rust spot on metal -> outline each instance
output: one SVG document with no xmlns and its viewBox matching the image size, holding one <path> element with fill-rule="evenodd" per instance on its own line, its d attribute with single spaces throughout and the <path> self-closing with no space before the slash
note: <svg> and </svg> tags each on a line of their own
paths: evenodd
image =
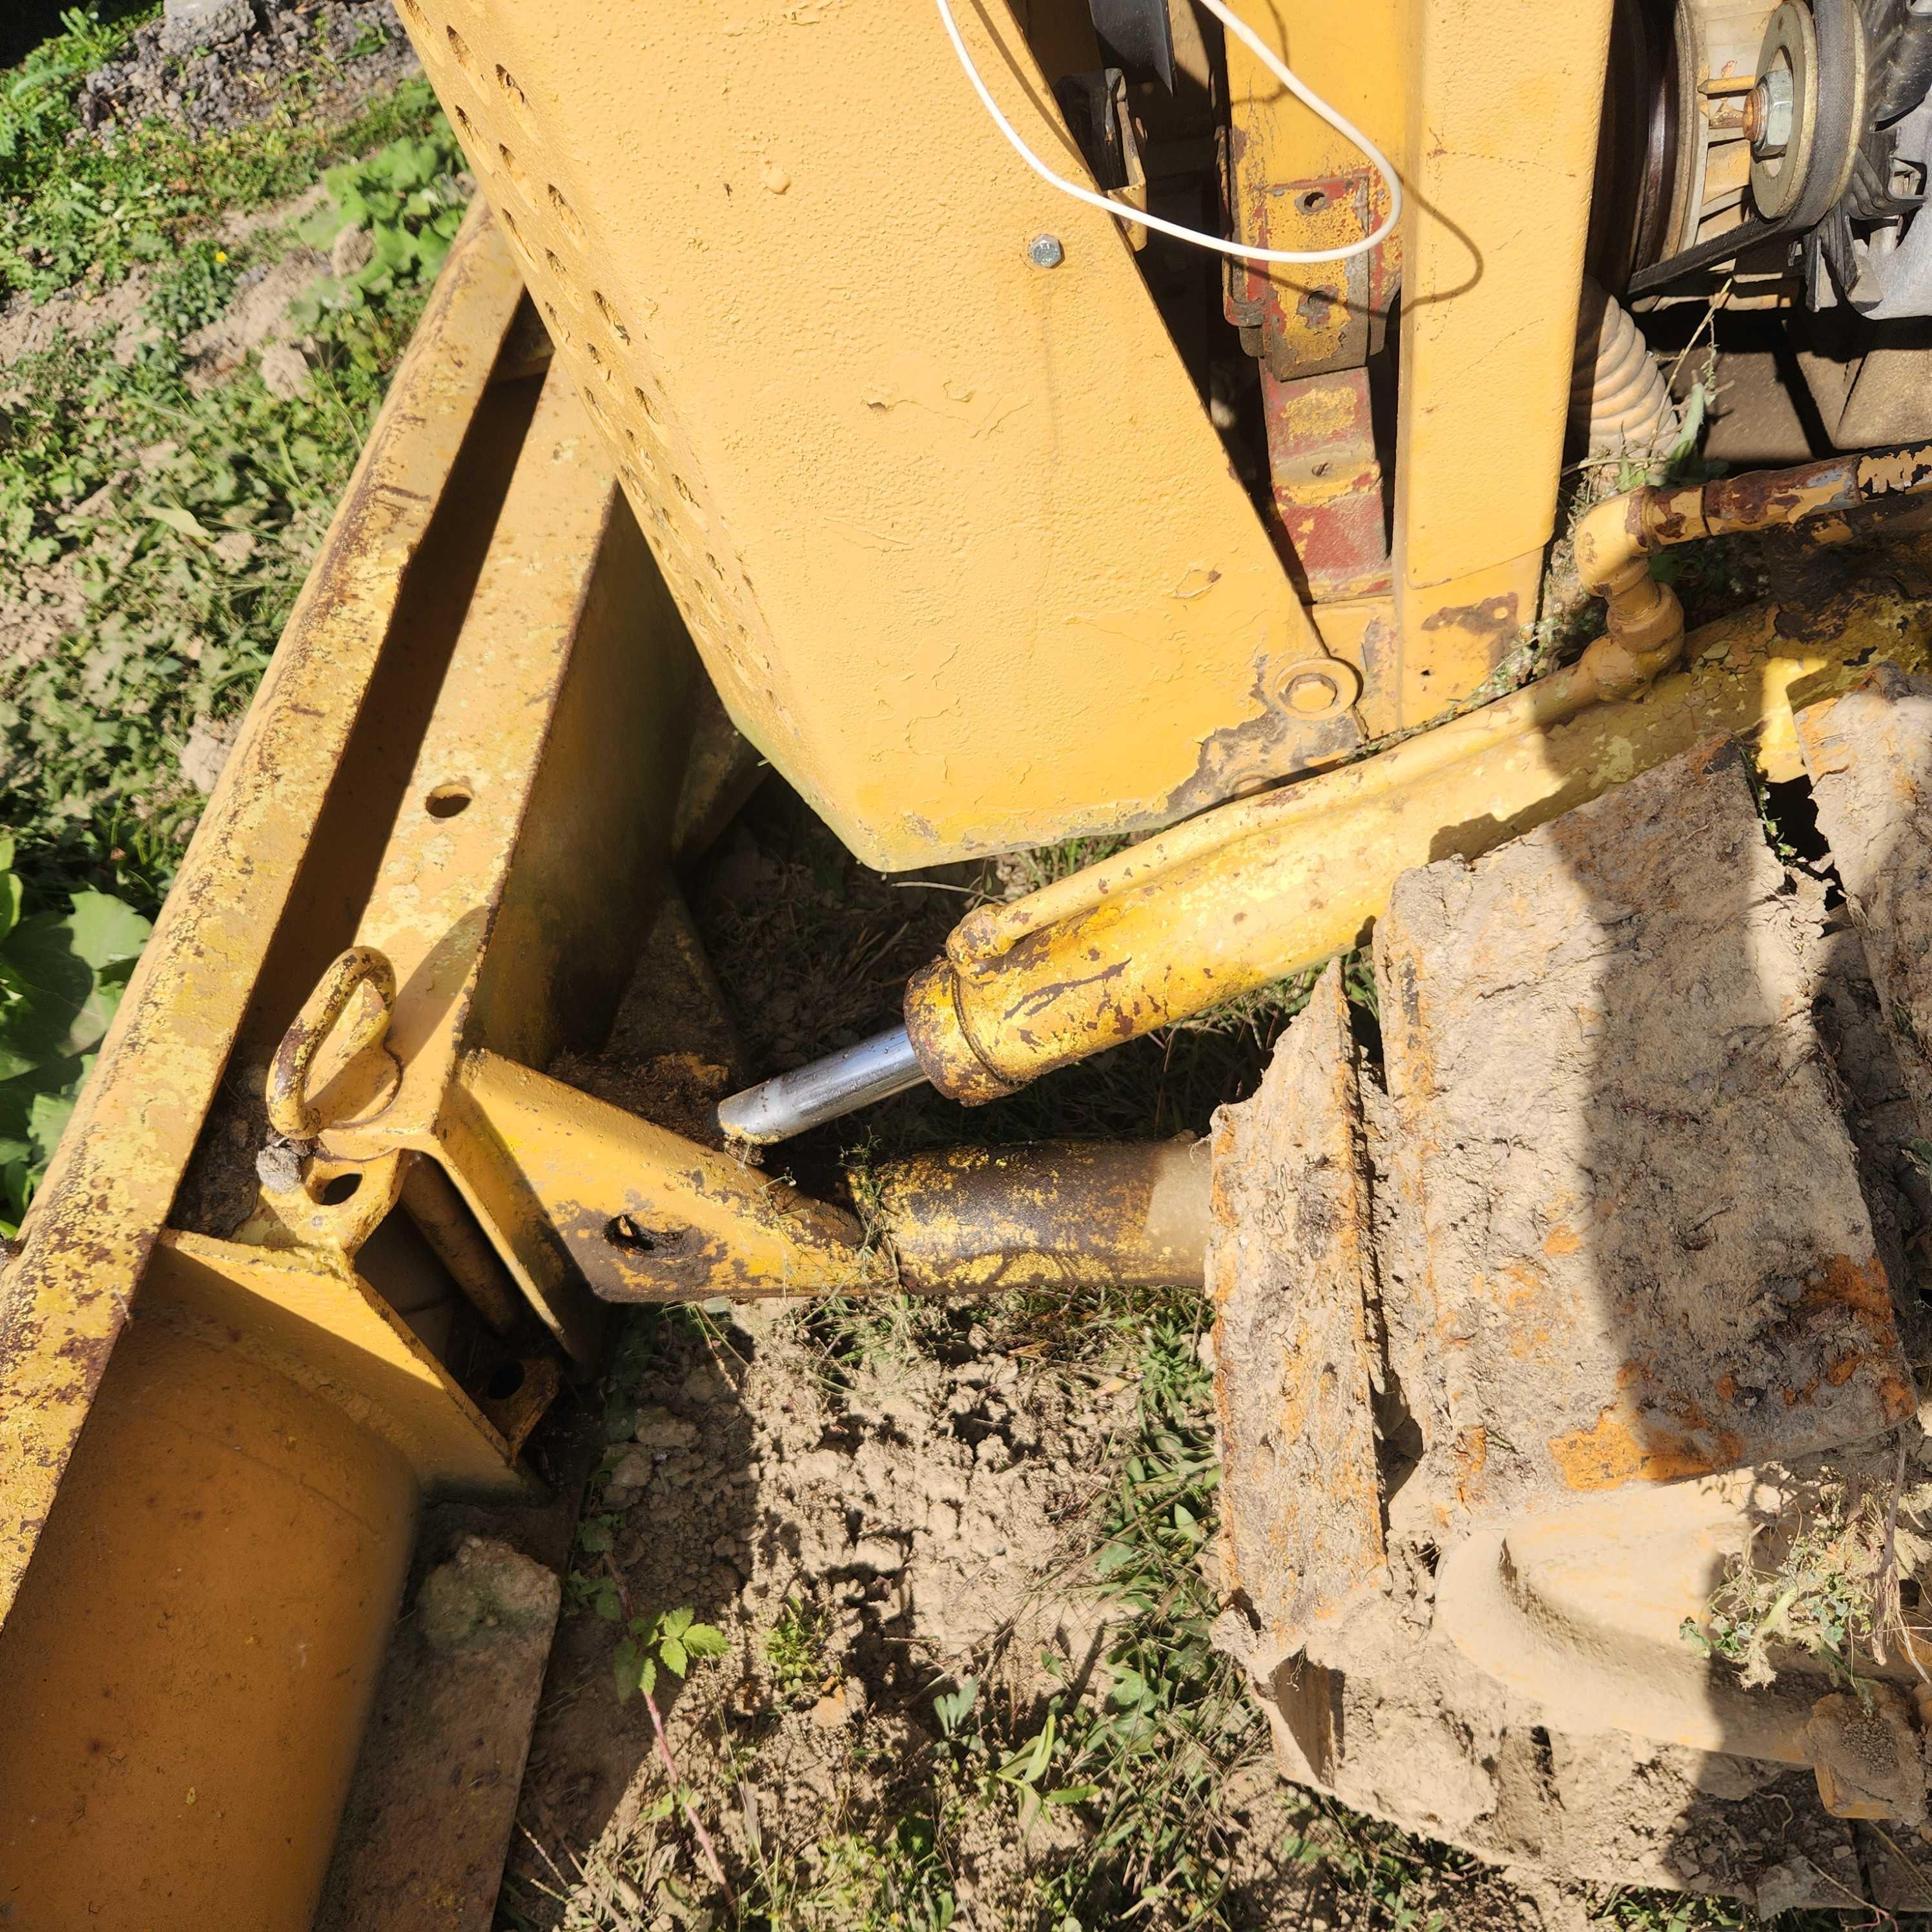
<svg viewBox="0 0 1932 1932">
<path fill-rule="evenodd" d="M 1668 1426 L 1652 1413 L 1640 1413 L 1625 1397 L 1605 1406 L 1593 1426 L 1552 1438 L 1547 1444 L 1562 1480 L 1573 1492 L 1587 1492 L 1613 1488 L 1630 1481 L 1661 1482 L 1709 1473 L 1735 1466 L 1744 1454 L 1743 1438 L 1732 1430 L 1711 1429 L 1701 1412 L 1687 1404 L 1680 1428 Z"/>
<path fill-rule="evenodd" d="M 1810 1313 L 1834 1304 L 1844 1306 L 1888 1344 L 1896 1346 L 1894 1316 L 1888 1279 L 1882 1262 L 1875 1256 L 1862 1264 L 1844 1255 L 1831 1257 L 1807 1283 L 1796 1307 L 1800 1313 Z"/>
<path fill-rule="evenodd" d="M 1264 658 L 1258 662 L 1249 696 L 1260 707 L 1258 714 L 1240 723 L 1222 728 L 1203 740 L 1194 772 L 1166 798 L 1156 818 L 1160 822 L 1184 818 L 1224 800 L 1244 784 L 1337 760 L 1360 746 L 1363 734 L 1347 710 L 1311 722 L 1296 716 L 1270 688 L 1270 667 Z"/>
<path fill-rule="evenodd" d="M 1470 604 L 1442 606 L 1423 620 L 1420 628 L 1425 632 L 1454 628 L 1496 647 L 1514 637 L 1520 628 L 1517 596 L 1513 592 Z"/>
<path fill-rule="evenodd" d="M 1850 505 L 1858 500 L 1860 459 L 1845 457 L 1780 470 L 1754 471 L 1706 484 L 1702 498 L 1706 521 L 1754 527 L 1789 520 L 1794 514 Z"/>
</svg>

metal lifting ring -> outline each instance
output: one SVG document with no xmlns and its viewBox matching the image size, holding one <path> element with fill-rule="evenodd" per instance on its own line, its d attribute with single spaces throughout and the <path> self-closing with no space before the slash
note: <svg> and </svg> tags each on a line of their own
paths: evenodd
<svg viewBox="0 0 1932 1932">
<path fill-rule="evenodd" d="M 358 992 L 366 986 L 373 995 L 340 1043 L 345 1063 L 382 1040 L 394 1010 L 398 989 L 394 969 L 384 954 L 373 947 L 358 946 L 346 950 L 332 962 L 288 1028 L 275 1053 L 266 1090 L 268 1121 L 276 1132 L 288 1140 L 312 1140 L 325 1123 L 307 1094 L 308 1080 L 316 1054 L 335 1033 Z"/>
</svg>

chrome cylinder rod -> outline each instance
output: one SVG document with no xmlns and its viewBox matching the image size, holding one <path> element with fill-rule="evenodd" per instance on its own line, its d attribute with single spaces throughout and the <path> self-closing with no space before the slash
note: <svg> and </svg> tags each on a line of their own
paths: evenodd
<svg viewBox="0 0 1932 1932">
<path fill-rule="evenodd" d="M 920 1084 L 926 1079 L 904 1028 L 893 1028 L 726 1098 L 717 1108 L 720 1126 L 733 1138 L 760 1144 L 782 1141 Z"/>
</svg>

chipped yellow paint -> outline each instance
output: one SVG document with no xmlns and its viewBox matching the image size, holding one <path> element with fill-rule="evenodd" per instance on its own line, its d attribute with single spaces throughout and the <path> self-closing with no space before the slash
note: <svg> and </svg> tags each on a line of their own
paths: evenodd
<svg viewBox="0 0 1932 1932">
<path fill-rule="evenodd" d="M 574 1036 L 585 971 L 619 980 L 655 907 L 650 891 L 670 850 L 697 671 L 685 633 L 572 384 L 555 370 L 545 379 L 359 926 L 356 952 L 381 959 L 394 994 L 382 1035 L 310 1100 L 321 1114 L 322 1148 L 338 1160 L 368 1160 L 406 1149 L 444 1163 L 533 1309 L 580 1364 L 595 1360 L 602 1316 L 554 1241 L 524 1235 L 508 1211 L 500 1156 L 452 1096 L 460 1053 L 476 1041 L 542 1065 Z M 580 782 L 592 761 L 600 776 L 595 788 Z"/>
<path fill-rule="evenodd" d="M 564 1247 L 596 1293 L 610 1300 L 678 1300 L 716 1295 L 880 1291 L 894 1284 L 889 1255 L 866 1242 L 856 1220 L 756 1169 L 496 1054 L 479 1050 L 465 1055 L 458 1070 L 458 1106 L 448 1117 L 502 1150 L 514 1186 L 488 1204 L 490 1223 Z M 458 1175 L 473 1174 L 476 1166 L 458 1154 Z"/>
</svg>

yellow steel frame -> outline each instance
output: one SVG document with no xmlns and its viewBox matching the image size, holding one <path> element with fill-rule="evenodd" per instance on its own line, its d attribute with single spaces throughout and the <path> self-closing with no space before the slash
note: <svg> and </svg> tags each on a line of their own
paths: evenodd
<svg viewBox="0 0 1932 1932">
<path fill-rule="evenodd" d="M 1408 196 L 1400 238 L 1402 289 L 1392 590 L 1316 605 L 1323 638 L 1367 674 L 1361 711 L 1373 735 L 1426 722 L 1483 685 L 1537 615 L 1540 579 L 1555 514 L 1611 7 L 1607 0 L 1561 8 L 1532 0 L 1472 8 L 1464 0 L 1369 0 L 1360 7 L 1296 8 L 1266 15 L 1300 75 L 1376 138 L 1396 163 Z M 1286 95 L 1237 40 L 1228 47 L 1233 202 L 1243 232 L 1262 240 L 1256 215 L 1292 184 L 1362 172 L 1360 156 Z M 1280 289 L 1288 352 L 1311 367 L 1331 369 L 1345 325 L 1362 312 L 1341 266 L 1262 270 Z M 1312 380 L 1294 406 L 1313 424 L 1346 371 Z M 1330 244 L 1364 231 L 1353 211 L 1330 209 L 1319 240 Z M 1318 504 L 1334 488 L 1324 473 L 1298 479 L 1302 500 Z"/>
<path fill-rule="evenodd" d="M 341 1256 L 298 1258 L 162 1230 L 219 1080 L 266 980 L 279 969 L 298 986 L 318 964 L 284 913 L 328 902 L 341 866 L 328 841 L 331 790 L 358 768 L 350 740 L 398 620 L 405 572 L 432 564 L 433 531 L 520 293 L 512 266 L 484 222 L 472 220 L 452 256 L 25 1230 L 23 1251 L 7 1271 L 0 1384 L 0 1696 L 20 1748 L 0 1754 L 0 1871 L 37 1920 L 183 1926 L 227 1923 L 240 1897 L 262 1927 L 308 1924 L 406 1564 L 417 1492 L 424 1480 L 513 1484 L 502 1440 Z"/>
<path fill-rule="evenodd" d="M 424 1497 L 526 1497 L 516 1449 L 557 1378 L 554 1363 L 532 1359 L 520 1393 L 498 1402 L 460 1381 L 449 1342 L 466 1288 L 499 1358 L 532 1346 L 460 1204 L 423 1189 L 424 1148 L 391 1143 L 352 1162 L 296 1147 L 255 1178 L 262 1072 L 297 1006 L 374 904 L 403 957 L 413 1066 L 452 1066 L 458 1036 L 544 1054 L 606 1017 L 671 845 L 694 684 L 683 632 L 570 392 L 508 370 L 522 286 L 498 228 L 480 206 L 459 238 L 64 1141 L 4 1276 L 0 1342 L 0 1705 L 32 1748 L 0 1753 L 0 1874 L 36 1922 L 192 1928 L 236 1922 L 293 1931 L 310 1924 Z M 530 1307 L 588 1361 L 599 1310 L 560 1255 L 524 1282 Z M 595 801 L 572 776 L 592 738 L 622 734 Z M 325 1100 L 340 1098 L 326 1054 L 314 1070 Z M 402 1225 L 418 1202 L 429 1251 Z"/>
<path fill-rule="evenodd" d="M 329 794 L 344 772 L 350 736 L 396 618 L 404 573 L 426 545 L 520 292 L 512 264 L 486 225 L 472 223 L 436 291 L 195 839 L 25 1229 L 25 1250 L 6 1271 L 8 1346 L 0 1363 L 0 1613 L 11 1599 L 122 1329 L 268 959 L 266 950 L 303 876 L 312 890 L 333 856 L 319 848 Z M 325 959 L 289 940 L 284 968 L 298 998 Z"/>
</svg>

